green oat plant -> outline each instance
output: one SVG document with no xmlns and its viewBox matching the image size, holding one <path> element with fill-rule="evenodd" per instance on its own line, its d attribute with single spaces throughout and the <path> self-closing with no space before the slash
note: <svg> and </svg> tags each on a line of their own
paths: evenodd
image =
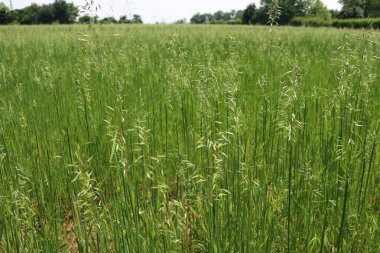
<svg viewBox="0 0 380 253">
<path fill-rule="evenodd" d="M 379 252 L 380 225 L 379 154 L 378 156 L 380 83 L 379 34 L 372 30 L 362 31 L 281 27 L 223 26 L 103 25 L 101 29 L 90 29 L 86 26 L 0 26 L 0 252 L 352 252 Z"/>
</svg>

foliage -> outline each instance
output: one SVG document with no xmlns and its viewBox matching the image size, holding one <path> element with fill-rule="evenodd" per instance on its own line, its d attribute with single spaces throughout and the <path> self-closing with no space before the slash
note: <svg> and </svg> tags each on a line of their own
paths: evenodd
<svg viewBox="0 0 380 253">
<path fill-rule="evenodd" d="M 248 5 L 246 9 L 243 11 L 242 20 L 243 24 L 253 24 L 254 22 L 256 11 L 256 6 L 253 2 L 252 4 Z"/>
<path fill-rule="evenodd" d="M 5 3 L 0 2 L 0 24 L 6 24 L 11 22 L 11 16 L 9 8 L 4 4 Z"/>
<path fill-rule="evenodd" d="M 50 24 L 56 22 L 62 24 L 69 24 L 74 23 L 78 15 L 79 11 L 77 7 L 73 3 L 68 3 L 63 0 L 55 0 L 55 2 L 51 4 L 39 5 L 35 4 L 31 4 L 31 5 L 19 10 L 12 10 L 1 8 L 0 11 L 0 24 L 18 23 L 23 24 Z"/>
<path fill-rule="evenodd" d="M 305 16 L 307 12 L 311 5 L 311 1 L 309 0 L 278 0 L 278 4 L 280 8 L 281 14 L 279 18 L 278 22 L 280 25 L 287 24 L 293 17 L 298 16 Z M 269 11 L 270 6 L 274 0 L 262 0 L 261 3 L 263 9 L 265 13 L 268 13 Z M 268 23 L 268 20 L 265 22 Z M 265 20 L 261 21 L 262 22 Z"/>
<path fill-rule="evenodd" d="M 330 26 L 338 28 L 369 28 L 380 29 L 380 18 L 372 19 L 366 19 L 362 18 L 358 19 L 338 19 L 326 20 L 322 18 L 318 17 L 295 17 L 290 21 L 290 25 L 296 26 L 300 26 L 323 27 L 328 27 Z"/>
<path fill-rule="evenodd" d="M 180 19 L 172 23 L 175 24 L 187 24 L 188 22 L 186 18 L 182 18 L 184 19 Z"/>
<path fill-rule="evenodd" d="M 315 2 L 311 0 L 277 0 L 278 7 L 281 14 L 277 22 L 281 25 L 287 24 L 293 17 L 298 16 L 306 16 Z M 270 10 L 270 8 L 274 1 L 272 0 L 262 0 L 260 8 L 256 8 L 256 5 L 253 3 L 247 6 L 247 7 L 244 11 L 245 15 L 242 19 L 244 24 L 260 24 L 265 25 L 270 22 L 268 14 Z"/>
<path fill-rule="evenodd" d="M 340 0 L 340 3 L 343 5 L 342 12 L 347 12 L 352 14 L 350 15 L 347 14 L 345 15 L 342 14 L 343 17 L 348 18 L 353 18 L 360 17 L 359 15 L 362 11 L 363 17 L 368 18 L 380 17 L 380 0 Z M 355 13 L 359 13 L 355 15 L 354 16 Z"/>
<path fill-rule="evenodd" d="M 338 14 L 337 17 L 341 19 L 348 19 L 359 18 L 363 18 L 365 14 L 364 15 L 364 11 L 361 7 L 357 6 L 350 7 L 346 6 L 343 6 L 341 10 Z"/>
<path fill-rule="evenodd" d="M 298 26 L 317 27 L 328 27 L 332 25 L 332 23 L 331 19 L 329 20 L 327 20 L 321 17 L 294 17 L 290 22 L 289 24 L 293 26 Z"/>
<path fill-rule="evenodd" d="M 143 23 L 142 19 L 140 15 L 134 14 L 132 19 L 131 22 L 135 24 L 141 24 Z"/>
<path fill-rule="evenodd" d="M 340 28 L 369 28 L 380 29 L 380 18 L 371 18 L 369 19 L 364 18 L 360 19 L 334 19 L 332 22 L 332 26 Z"/>
<path fill-rule="evenodd" d="M 195 15 L 194 14 L 190 20 L 190 23 L 195 24 L 203 24 L 211 22 L 213 19 L 213 15 L 209 13 L 203 13 L 205 14 L 197 13 Z"/>
<path fill-rule="evenodd" d="M 46 4 L 42 5 L 32 4 L 31 5 L 19 10 L 9 10 L 4 3 L 0 3 L 0 24 L 9 24 L 13 23 L 26 24 L 50 24 L 55 23 L 66 24 L 70 24 L 75 23 L 79 13 L 79 9 L 72 3 L 68 3 L 64 0 L 56 0 L 51 4 Z M 126 23 L 141 24 L 143 23 L 142 19 L 140 15 L 134 14 L 130 20 L 125 16 L 120 17 L 118 22 L 114 17 L 106 17 L 101 20 L 101 22 L 112 23 Z M 98 22 L 98 17 L 92 17 L 88 15 L 85 15 L 78 18 L 78 23 L 85 24 L 89 24 L 93 22 Z"/>
<path fill-rule="evenodd" d="M 317 17 L 322 19 L 326 21 L 330 21 L 331 19 L 331 14 L 328 10 L 326 6 L 320 1 L 322 0 L 316 0 L 307 11 L 307 16 L 313 17 Z"/>
<path fill-rule="evenodd" d="M 7 5 L 6 5 L 2 2 L 0 2 L 0 10 L 9 11 L 9 9 Z"/>
<path fill-rule="evenodd" d="M 240 11 L 232 10 L 229 12 L 224 12 L 219 10 L 213 14 L 207 13 L 197 13 L 190 18 L 190 23 L 195 24 L 204 24 L 208 23 L 215 24 L 240 23 L 239 22 L 243 15 L 243 11 Z"/>
<path fill-rule="evenodd" d="M 119 19 L 118 23 L 127 24 L 143 24 L 143 21 L 140 15 L 134 14 L 132 17 L 132 19 L 128 19 L 127 16 L 121 16 Z"/>
<path fill-rule="evenodd" d="M 79 16 L 78 22 L 82 24 L 89 24 L 93 22 L 94 20 L 94 18 L 89 15 L 85 15 L 80 17 Z"/>
<path fill-rule="evenodd" d="M 242 20 L 239 18 L 235 19 L 232 19 L 227 21 L 226 24 L 233 25 L 238 25 L 243 24 Z"/>
<path fill-rule="evenodd" d="M 117 21 L 113 16 L 109 16 L 107 17 L 106 17 L 100 20 L 101 23 L 109 23 L 107 24 L 117 23 Z"/>
<path fill-rule="evenodd" d="M 55 0 L 55 1 L 52 5 L 53 17 L 61 24 L 70 24 L 75 22 L 77 17 L 78 17 L 79 11 L 77 7 L 72 3 L 68 3 L 64 0 Z"/>
</svg>

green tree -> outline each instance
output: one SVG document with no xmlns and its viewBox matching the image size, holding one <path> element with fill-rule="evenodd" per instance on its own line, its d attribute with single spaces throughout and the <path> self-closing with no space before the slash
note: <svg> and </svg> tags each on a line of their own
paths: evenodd
<svg viewBox="0 0 380 253">
<path fill-rule="evenodd" d="M 242 23 L 245 24 L 253 24 L 254 22 L 256 11 L 256 6 L 253 2 L 251 5 L 250 3 L 244 11 L 243 10 L 242 19 Z"/>
<path fill-rule="evenodd" d="M 55 21 L 55 17 L 53 7 L 50 3 L 49 5 L 43 5 L 40 7 L 39 14 L 38 22 L 44 24 L 50 24 L 54 22 Z"/>
<path fill-rule="evenodd" d="M 213 14 L 213 20 L 225 20 L 225 13 L 222 11 L 220 10 L 216 12 Z"/>
<path fill-rule="evenodd" d="M 2 2 L 0 2 L 0 10 L 10 11 L 9 10 L 9 9 L 7 5 Z"/>
<path fill-rule="evenodd" d="M 213 15 L 209 13 L 199 14 L 201 13 L 197 13 L 190 19 L 190 23 L 195 24 L 202 24 L 211 22 L 213 19 Z"/>
<path fill-rule="evenodd" d="M 9 8 L 2 2 L 0 2 L 0 24 L 7 24 L 9 23 L 11 19 L 10 12 Z"/>
<path fill-rule="evenodd" d="M 308 16 L 319 17 L 327 21 L 330 20 L 331 20 L 331 14 L 326 6 L 319 0 L 315 0 L 311 7 L 308 11 Z"/>
<path fill-rule="evenodd" d="M 357 6 L 350 7 L 348 6 L 343 6 L 341 10 L 338 14 L 337 17 L 342 19 L 359 18 L 363 18 L 364 16 L 364 11 L 361 7 Z"/>
<path fill-rule="evenodd" d="M 278 21 L 279 24 L 287 24 L 293 17 L 298 16 L 305 16 L 310 8 L 313 2 L 310 0 L 278 0 L 278 3 L 280 7 L 281 13 L 281 15 Z M 269 11 L 270 6 L 273 0 L 261 0 L 261 4 L 263 9 L 265 13 L 268 13 Z"/>
<path fill-rule="evenodd" d="M 236 10 L 235 17 L 234 19 L 242 19 L 244 11 L 242 10 L 238 10 L 237 12 Z"/>
<path fill-rule="evenodd" d="M 119 23 L 123 24 L 130 23 L 131 23 L 131 20 L 128 19 L 126 15 L 124 15 L 119 18 Z"/>
<path fill-rule="evenodd" d="M 109 23 L 109 24 L 113 23 L 117 23 L 116 19 L 112 16 L 109 16 L 104 18 L 99 22 L 105 23 Z"/>
<path fill-rule="evenodd" d="M 380 0 L 339 0 L 339 1 L 343 6 L 343 7 L 341 12 L 351 13 L 353 15 L 359 10 L 358 8 L 362 9 L 364 13 L 363 14 L 364 17 L 380 17 Z"/>
<path fill-rule="evenodd" d="M 143 24 L 143 21 L 140 15 L 134 14 L 132 19 L 132 23 L 139 24 Z"/>
<path fill-rule="evenodd" d="M 187 19 L 185 18 L 181 19 L 180 19 L 172 23 L 175 24 L 187 24 Z"/>
<path fill-rule="evenodd" d="M 94 18 L 89 15 L 85 15 L 80 17 L 79 16 L 78 22 L 82 24 L 88 24 L 92 22 L 93 22 Z"/>
<path fill-rule="evenodd" d="M 61 24 L 67 24 L 74 23 L 76 19 L 78 16 L 79 11 L 77 7 L 72 3 L 68 3 L 64 0 L 56 0 L 53 4 L 53 10 L 56 21 L 57 21 Z"/>
<path fill-rule="evenodd" d="M 20 20 L 19 20 L 21 24 L 37 24 L 39 23 L 40 7 L 36 4 L 31 4 L 31 5 L 25 8 L 20 11 Z"/>
</svg>

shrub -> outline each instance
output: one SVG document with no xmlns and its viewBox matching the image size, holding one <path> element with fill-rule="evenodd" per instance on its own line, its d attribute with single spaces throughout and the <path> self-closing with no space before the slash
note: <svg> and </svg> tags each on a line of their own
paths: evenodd
<svg viewBox="0 0 380 253">
<path fill-rule="evenodd" d="M 333 28 L 334 27 L 341 28 L 357 28 L 355 29 L 362 28 L 369 28 L 380 29 L 380 18 L 368 19 L 363 19 L 334 19 L 332 23 Z"/>
<path fill-rule="evenodd" d="M 229 20 L 228 19 L 227 24 L 232 25 L 238 25 L 242 24 L 242 20 L 240 19 L 235 19 L 233 20 Z"/>
<path fill-rule="evenodd" d="M 209 24 L 217 24 L 221 25 L 222 24 L 226 24 L 226 21 L 224 20 L 213 20 L 209 22 L 211 23 Z"/>
<path fill-rule="evenodd" d="M 214 20 L 210 21 L 210 24 L 225 25 L 223 24 L 234 25 L 238 25 L 242 24 L 242 20 L 238 18 L 239 19 L 227 20 L 228 21 L 224 20 Z"/>
<path fill-rule="evenodd" d="M 290 22 L 289 24 L 293 26 L 300 26 L 304 25 L 304 20 L 307 18 L 303 17 L 294 17 Z"/>
<path fill-rule="evenodd" d="M 101 20 L 101 23 L 109 23 L 109 24 L 113 23 L 117 23 L 116 19 L 114 17 L 110 16 L 108 17 L 106 17 Z"/>
<path fill-rule="evenodd" d="M 331 26 L 331 22 L 323 19 L 324 18 L 318 17 L 296 17 L 292 19 L 289 24 L 295 26 L 301 26 L 318 27 L 326 27 Z"/>
<path fill-rule="evenodd" d="M 298 26 L 321 27 L 328 27 L 330 26 L 340 28 L 353 28 L 357 29 L 362 28 L 369 28 L 380 29 L 380 18 L 368 19 L 361 18 L 359 19 L 334 19 L 331 21 L 327 21 L 321 18 L 317 17 L 296 17 L 291 20 L 289 24 L 293 26 Z"/>
</svg>

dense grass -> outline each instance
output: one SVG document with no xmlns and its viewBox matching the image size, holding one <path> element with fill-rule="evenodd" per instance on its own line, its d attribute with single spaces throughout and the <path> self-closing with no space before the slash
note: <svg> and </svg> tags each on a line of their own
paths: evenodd
<svg viewBox="0 0 380 253">
<path fill-rule="evenodd" d="M 210 26 L 105 26 L 91 30 L 84 26 L 33 26 L 29 27 L 0 27 L 0 251 L 15 252 L 285 252 L 380 252 L 380 160 L 378 151 L 380 84 L 379 36 L 376 32 L 320 29 Z"/>
</svg>

